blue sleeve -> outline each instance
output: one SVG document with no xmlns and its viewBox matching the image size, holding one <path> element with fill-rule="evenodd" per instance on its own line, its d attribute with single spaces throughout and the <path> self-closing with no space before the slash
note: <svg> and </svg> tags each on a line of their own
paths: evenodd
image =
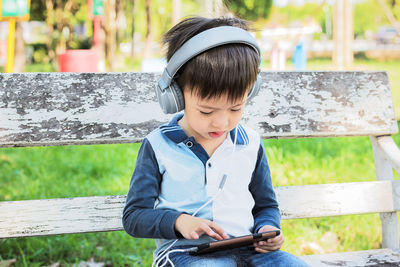
<svg viewBox="0 0 400 267">
<path fill-rule="evenodd" d="M 144 238 L 154 238 L 173 239 L 177 238 L 174 227 L 175 222 L 180 213 L 174 210 L 160 209 L 154 209 L 156 199 L 158 198 L 162 176 L 159 171 L 158 164 L 152 146 L 148 140 L 144 139 L 138 154 L 127 197 L 122 219 L 123 226 L 126 232 L 132 236 Z"/>
<path fill-rule="evenodd" d="M 254 219 L 254 225 L 253 232 L 256 233 L 261 227 L 265 225 L 269 225 L 274 226 L 280 229 L 280 222 L 281 218 L 275 193 L 272 184 L 270 171 L 267 159 L 262 140 L 261 141 L 259 150 L 255 169 L 253 173 L 251 183 L 250 181 L 249 189 L 253 196 L 255 203 L 252 212 Z"/>
</svg>

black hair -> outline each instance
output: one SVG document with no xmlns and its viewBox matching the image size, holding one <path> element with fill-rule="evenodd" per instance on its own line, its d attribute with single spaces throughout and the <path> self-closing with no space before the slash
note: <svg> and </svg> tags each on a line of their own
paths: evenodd
<svg viewBox="0 0 400 267">
<path fill-rule="evenodd" d="M 242 98 L 256 81 L 260 63 L 260 56 L 254 48 L 248 45 L 239 43 L 235 44 L 227 44 L 213 48 L 204 52 L 193 58 L 180 68 L 175 79 L 182 90 L 189 90 L 201 98 L 206 99 L 217 97 L 227 94 L 229 100 L 233 102 Z M 167 60 L 169 61 L 175 52 L 189 39 L 203 31 L 220 26 L 233 26 L 241 28 L 245 30 L 249 30 L 249 26 L 245 21 L 235 18 L 227 18 L 223 17 L 219 18 L 190 17 L 185 19 L 170 29 L 163 37 L 163 44 L 167 46 Z"/>
</svg>

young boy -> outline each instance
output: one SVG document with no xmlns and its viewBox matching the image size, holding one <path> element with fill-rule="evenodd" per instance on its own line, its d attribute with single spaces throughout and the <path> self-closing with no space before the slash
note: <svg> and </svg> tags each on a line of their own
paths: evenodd
<svg viewBox="0 0 400 267">
<path fill-rule="evenodd" d="M 184 113 L 176 115 L 171 121 L 155 130 L 144 139 L 138 155 L 123 214 L 123 223 L 125 231 L 134 237 L 153 238 L 157 239 L 156 260 L 161 266 L 309 266 L 293 255 L 280 251 L 284 239 L 282 234 L 266 241 L 255 242 L 253 246 L 239 248 L 195 256 L 184 250 L 174 250 L 189 248 L 206 241 L 227 239 L 231 237 L 280 229 L 280 213 L 272 185 L 268 163 L 261 139 L 256 132 L 239 124 L 247 98 L 257 90 L 254 85 L 259 77 L 260 53 L 258 47 L 250 42 L 238 40 L 217 45 L 194 56 L 178 66 L 176 73 L 172 73 L 172 84 L 182 89 L 183 97 L 181 107 L 177 104 L 176 112 L 184 108 Z M 202 32 L 223 26 L 231 26 L 226 33 L 233 27 L 248 30 L 246 23 L 238 19 L 228 18 L 211 19 L 195 17 L 186 19 L 175 26 L 164 36 L 164 44 L 168 46 L 167 57 L 169 63 L 174 54 L 187 42 Z M 190 46 L 182 49 L 196 49 Z"/>
</svg>

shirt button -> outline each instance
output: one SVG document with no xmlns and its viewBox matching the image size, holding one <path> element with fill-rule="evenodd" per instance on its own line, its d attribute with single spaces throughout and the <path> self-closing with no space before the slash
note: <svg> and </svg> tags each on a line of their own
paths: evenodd
<svg viewBox="0 0 400 267">
<path fill-rule="evenodd" d="M 187 141 L 186 144 L 187 147 L 190 148 L 193 146 L 193 142 L 191 141 Z"/>
<path fill-rule="evenodd" d="M 209 161 L 208 164 L 209 169 L 212 165 Z"/>
</svg>

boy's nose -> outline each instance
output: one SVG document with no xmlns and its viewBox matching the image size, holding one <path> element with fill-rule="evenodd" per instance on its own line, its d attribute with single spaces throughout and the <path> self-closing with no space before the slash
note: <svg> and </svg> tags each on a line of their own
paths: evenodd
<svg viewBox="0 0 400 267">
<path fill-rule="evenodd" d="M 226 128 L 229 124 L 229 119 L 226 117 L 224 116 L 220 116 L 216 118 L 213 121 L 213 126 L 220 130 L 225 130 Z"/>
</svg>

